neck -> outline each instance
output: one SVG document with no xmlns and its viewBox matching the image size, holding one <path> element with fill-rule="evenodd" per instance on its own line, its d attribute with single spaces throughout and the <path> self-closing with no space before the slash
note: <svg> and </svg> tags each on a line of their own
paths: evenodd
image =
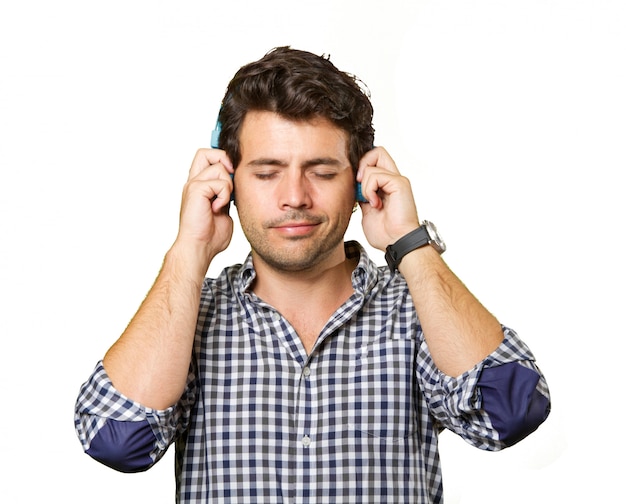
<svg viewBox="0 0 626 504">
<path fill-rule="evenodd" d="M 289 271 L 279 270 L 267 264 L 253 252 L 253 259 L 256 273 L 256 277 L 253 289 L 257 296 L 281 311 L 287 311 L 295 307 L 307 309 L 311 306 L 326 307 L 333 304 L 333 311 L 351 295 L 352 291 L 351 275 L 356 265 L 356 260 L 347 259 L 342 246 L 340 252 L 312 268 L 301 271 Z"/>
<path fill-rule="evenodd" d="M 253 254 L 257 276 L 253 288 L 257 296 L 278 310 L 290 323 L 298 335 L 307 354 L 311 353 L 320 334 L 330 317 L 353 293 L 351 276 L 358 260 L 346 259 L 344 247 L 341 247 L 341 253 L 334 254 L 334 259 L 330 261 L 330 257 L 305 271 L 296 272 L 279 270 L 271 267 Z"/>
</svg>

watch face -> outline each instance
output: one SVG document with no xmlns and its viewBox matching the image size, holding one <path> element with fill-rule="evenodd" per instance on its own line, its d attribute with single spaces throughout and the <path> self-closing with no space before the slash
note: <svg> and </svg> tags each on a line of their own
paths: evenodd
<svg viewBox="0 0 626 504">
<path fill-rule="evenodd" d="M 424 220 L 422 224 L 424 225 L 429 235 L 430 239 L 430 245 L 433 246 L 441 255 L 446 249 L 445 243 L 439 234 L 435 225 L 431 221 Z"/>
</svg>

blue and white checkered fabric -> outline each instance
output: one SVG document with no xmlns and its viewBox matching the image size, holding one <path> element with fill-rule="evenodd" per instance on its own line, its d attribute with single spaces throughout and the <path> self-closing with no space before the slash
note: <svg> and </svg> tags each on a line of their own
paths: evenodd
<svg viewBox="0 0 626 504">
<path fill-rule="evenodd" d="M 250 288 L 255 275 L 250 257 L 243 265 L 226 269 L 219 278 L 205 280 L 188 388 L 178 404 L 165 411 L 148 410 L 116 393 L 100 363 L 78 400 L 77 429 L 85 449 L 107 419 L 149 422 L 156 439 L 150 457 L 156 462 L 172 442 L 176 441 L 178 502 L 299 503 L 380 503 L 384 502 L 441 503 L 443 491 L 438 453 L 438 433 L 446 427 L 479 448 L 494 450 L 504 447 L 484 410 L 476 384 L 483 368 L 516 361 L 540 374 L 539 390 L 547 397 L 547 388 L 530 352 L 513 331 L 505 328 L 505 341 L 490 357 L 459 378 L 444 376 L 434 364 L 424 340 L 421 327 L 404 279 L 374 265 L 357 243 L 347 243 L 347 255 L 361 258 L 353 274 L 354 295 L 328 321 L 311 353 L 307 355 L 295 331 L 281 315 L 254 295 Z"/>
</svg>

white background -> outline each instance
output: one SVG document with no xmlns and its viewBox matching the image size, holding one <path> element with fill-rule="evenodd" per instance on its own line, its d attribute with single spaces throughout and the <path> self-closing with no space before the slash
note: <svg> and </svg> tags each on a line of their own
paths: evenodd
<svg viewBox="0 0 626 504">
<path fill-rule="evenodd" d="M 174 502 L 173 452 L 146 474 L 126 475 L 107 469 L 83 454 L 73 431 L 73 405 L 79 386 L 127 323 L 150 286 L 176 231 L 180 192 L 196 148 L 207 145 L 226 84 L 237 68 L 281 44 L 330 55 L 337 66 L 357 75 L 369 85 L 375 109 L 376 144 L 385 146 L 411 179 L 421 216 L 436 222 L 448 244 L 447 262 L 501 322 L 516 328 L 535 353 L 552 389 L 553 411 L 547 422 L 526 441 L 502 453 L 481 453 L 449 433 L 442 434 L 441 451 L 447 503 L 625 502 L 622 479 L 624 445 L 623 356 L 624 213 L 622 172 L 626 166 L 626 8 L 624 2 L 604 0 L 278 1 L 126 1 L 14 0 L 0 4 L 0 383 L 2 388 L 0 501 L 8 503 L 61 502 Z M 242 261 L 249 248 L 238 232 L 230 247 L 208 271 L 213 276 L 226 264 Z M 363 240 L 357 212 L 348 237 Z"/>
</svg>

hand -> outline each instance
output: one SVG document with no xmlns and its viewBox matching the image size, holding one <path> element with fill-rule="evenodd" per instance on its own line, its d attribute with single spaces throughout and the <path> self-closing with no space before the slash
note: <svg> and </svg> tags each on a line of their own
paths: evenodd
<svg viewBox="0 0 626 504">
<path fill-rule="evenodd" d="M 176 240 L 179 244 L 183 243 L 208 248 L 213 256 L 222 251 L 229 245 L 233 230 L 233 220 L 228 214 L 231 193 L 233 189 L 233 185 L 231 175 L 234 171 L 231 161 L 223 150 L 213 149 L 200 149 L 196 153 L 189 172 L 189 176 L 183 192 L 180 215 L 179 232 Z"/>
<path fill-rule="evenodd" d="M 357 179 L 362 185 L 362 192 L 369 203 L 360 203 L 363 214 L 362 226 L 368 242 L 377 249 L 384 251 L 388 245 L 393 243 L 408 233 L 419 227 L 419 221 L 410 182 L 407 178 L 400 174 L 394 162 L 385 149 L 378 146 L 364 155 L 359 164 Z"/>
</svg>

